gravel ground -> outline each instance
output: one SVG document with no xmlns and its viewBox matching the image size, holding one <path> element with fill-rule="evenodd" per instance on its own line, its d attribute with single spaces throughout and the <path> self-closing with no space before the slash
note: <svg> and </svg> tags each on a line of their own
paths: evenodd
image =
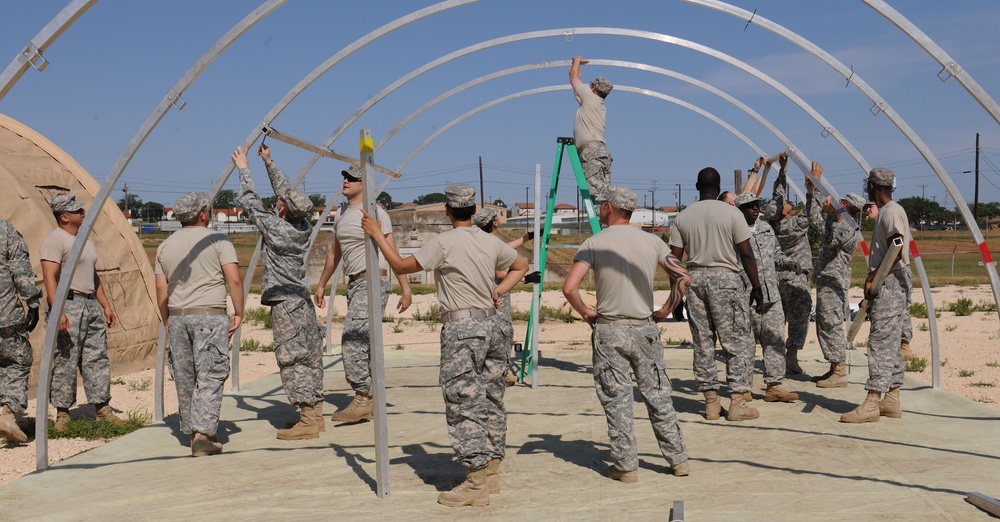
<svg viewBox="0 0 1000 522">
<path fill-rule="evenodd" d="M 951 312 L 940 312 L 937 324 L 939 338 L 941 387 L 1000 410 L 1000 321 L 996 312 L 976 312 L 968 316 L 959 316 Z M 411 318 L 416 311 L 426 312 L 437 302 L 433 295 L 416 296 L 410 309 L 400 314 L 395 307 L 399 296 L 391 296 L 386 316 L 393 319 L 383 327 L 385 350 L 438 351 L 439 324 L 414 323 Z M 119 412 L 144 412 L 153 415 L 153 369 L 117 377 L 112 387 L 112 407 Z M 580 323 L 550 322 L 541 324 L 540 353 L 548 348 L 589 350 L 589 329 Z M 31 442 L 25 445 L 8 445 L 0 447 L 0 486 L 35 470 L 35 444 Z M 989 285 L 972 287 L 942 287 L 931 290 L 936 309 L 940 310 L 962 298 L 970 299 L 974 305 L 983 302 L 994 303 Z M 240 355 L 240 380 L 245 383 L 277 371 L 273 353 L 245 352 Z M 55 462 L 99 446 L 105 442 L 74 439 L 49 440 L 49 459 Z M 928 319 L 913 318 L 914 336 L 911 346 L 915 355 L 932 360 Z M 688 342 L 691 338 L 687 323 L 668 322 L 661 324 L 661 335 L 666 345 Z M 272 342 L 271 331 L 248 323 L 243 330 L 243 339 L 256 339 L 265 345 Z M 812 327 L 802 359 L 823 359 Z M 174 386 L 168 381 L 165 387 L 165 415 L 175 414 L 177 410 Z M 560 291 L 548 291 L 543 296 L 541 304 L 558 308 L 565 303 Z M 519 292 L 512 295 L 513 308 L 527 310 L 530 306 L 530 292 Z M 858 335 L 858 353 L 852 355 L 852 364 L 864 364 L 863 355 L 867 326 Z M 75 417 L 93 416 L 92 406 L 76 406 L 70 413 Z M 931 383 L 931 366 L 929 362 L 924 370 L 910 375 Z M 342 296 L 334 302 L 335 317 L 344 315 L 346 302 Z M 861 289 L 853 288 L 851 294 L 853 303 L 861 300 Z M 515 325 L 515 338 L 523 338 L 524 323 Z M 913 292 L 913 302 L 924 302 L 923 293 L 918 289 Z M 259 296 L 251 295 L 246 307 L 259 306 Z M 339 341 L 340 324 L 334 321 L 333 339 Z M 327 309 L 317 310 L 318 318 L 325 324 Z M 27 414 L 34 417 L 36 404 L 31 400 Z M 658 303 L 666 298 L 666 292 L 657 292 Z M 50 408 L 49 417 L 54 418 L 55 411 Z M 84 397 L 81 387 L 79 396 Z"/>
</svg>

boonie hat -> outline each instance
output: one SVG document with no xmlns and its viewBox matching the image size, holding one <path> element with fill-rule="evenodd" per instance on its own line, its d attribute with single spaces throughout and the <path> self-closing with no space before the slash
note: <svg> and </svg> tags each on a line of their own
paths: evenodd
<svg viewBox="0 0 1000 522">
<path fill-rule="evenodd" d="M 609 80 L 602 76 L 597 76 L 590 84 L 603 96 L 607 96 L 612 90 L 614 86 Z"/>
<path fill-rule="evenodd" d="M 601 202 L 607 201 L 617 208 L 628 211 L 634 211 L 637 200 L 637 195 L 631 190 L 621 186 L 611 186 L 598 197 L 594 198 Z"/>
<path fill-rule="evenodd" d="M 473 216 L 472 221 L 475 226 L 482 228 L 490 224 L 497 215 L 496 209 L 489 207 L 483 207 Z"/>
<path fill-rule="evenodd" d="M 840 200 L 846 202 L 857 210 L 862 210 L 866 204 L 865 199 L 858 195 L 854 193 L 848 193 Z"/>
<path fill-rule="evenodd" d="M 64 193 L 62 194 L 58 194 L 52 197 L 49 202 L 53 212 L 74 212 L 83 208 L 83 204 L 76 200 L 75 195 L 71 193 Z"/>
<path fill-rule="evenodd" d="M 189 192 L 177 199 L 174 205 L 173 210 L 174 216 L 182 223 L 189 222 L 196 218 L 201 209 L 208 207 L 209 203 L 209 195 L 204 192 Z"/>
<path fill-rule="evenodd" d="M 463 184 L 454 184 L 445 188 L 445 193 L 448 205 L 453 208 L 462 208 L 475 206 L 475 188 L 469 185 Z"/>
<path fill-rule="evenodd" d="M 308 216 L 314 209 L 314 205 L 308 196 L 302 191 L 298 189 L 292 189 L 283 197 L 286 207 L 286 214 L 290 220 L 301 220 Z"/>
<path fill-rule="evenodd" d="M 895 174 L 891 169 L 879 167 L 871 170 L 869 174 L 868 181 L 870 181 L 876 185 L 886 187 L 890 187 L 894 186 Z"/>
<path fill-rule="evenodd" d="M 765 200 L 752 192 L 744 192 L 736 196 L 735 202 L 735 206 L 740 207 L 743 205 L 754 202 L 762 203 Z"/>
</svg>

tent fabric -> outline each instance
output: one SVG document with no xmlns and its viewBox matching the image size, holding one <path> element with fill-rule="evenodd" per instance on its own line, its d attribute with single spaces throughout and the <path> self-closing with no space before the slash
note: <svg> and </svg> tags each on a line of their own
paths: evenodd
<svg viewBox="0 0 1000 522">
<path fill-rule="evenodd" d="M 72 192 L 88 210 L 101 185 L 70 156 L 50 141 L 22 123 L 0 114 L 0 182 L 5 188 L 0 194 L 0 217 L 12 223 L 25 239 L 36 276 L 36 284 L 42 288 L 39 248 L 43 239 L 57 225 L 47 201 L 51 196 L 61 192 Z M 119 209 L 112 202 L 106 202 L 90 236 L 100 254 L 97 269 L 106 293 L 119 320 L 117 325 L 108 331 L 109 357 L 115 375 L 152 367 L 155 361 L 155 352 L 160 323 L 155 296 L 154 277 L 149 259 L 138 237 Z M 44 324 L 40 324 L 30 337 L 34 358 L 30 381 L 31 389 L 35 387 L 44 339 Z"/>
</svg>

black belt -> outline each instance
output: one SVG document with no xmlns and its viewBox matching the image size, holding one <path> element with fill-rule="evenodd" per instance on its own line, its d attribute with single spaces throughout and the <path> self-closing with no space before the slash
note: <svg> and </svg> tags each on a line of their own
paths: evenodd
<svg viewBox="0 0 1000 522">
<path fill-rule="evenodd" d="M 365 277 L 367 275 L 367 271 L 365 271 L 355 274 L 349 276 L 349 281 L 353 282 L 354 281 L 361 278 Z"/>
<path fill-rule="evenodd" d="M 96 299 L 96 293 L 88 293 L 90 294 L 74 291 L 70 291 L 67 295 L 66 300 L 74 300 L 75 298 L 88 299 Z"/>
</svg>

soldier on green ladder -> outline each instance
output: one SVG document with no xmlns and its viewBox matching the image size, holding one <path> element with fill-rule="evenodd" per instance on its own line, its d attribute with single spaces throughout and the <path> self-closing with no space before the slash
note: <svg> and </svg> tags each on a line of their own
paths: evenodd
<svg viewBox="0 0 1000 522">
<path fill-rule="evenodd" d="M 605 138 L 606 112 L 604 100 L 613 88 L 613 84 L 602 76 L 598 76 L 588 85 L 583 83 L 580 78 L 580 66 L 589 62 L 576 55 L 569 70 L 570 82 L 579 107 L 576 113 L 573 130 L 575 143 L 583 171 L 590 189 L 592 198 L 595 202 L 610 186 L 611 166 L 612 158 L 606 147 Z"/>
</svg>

